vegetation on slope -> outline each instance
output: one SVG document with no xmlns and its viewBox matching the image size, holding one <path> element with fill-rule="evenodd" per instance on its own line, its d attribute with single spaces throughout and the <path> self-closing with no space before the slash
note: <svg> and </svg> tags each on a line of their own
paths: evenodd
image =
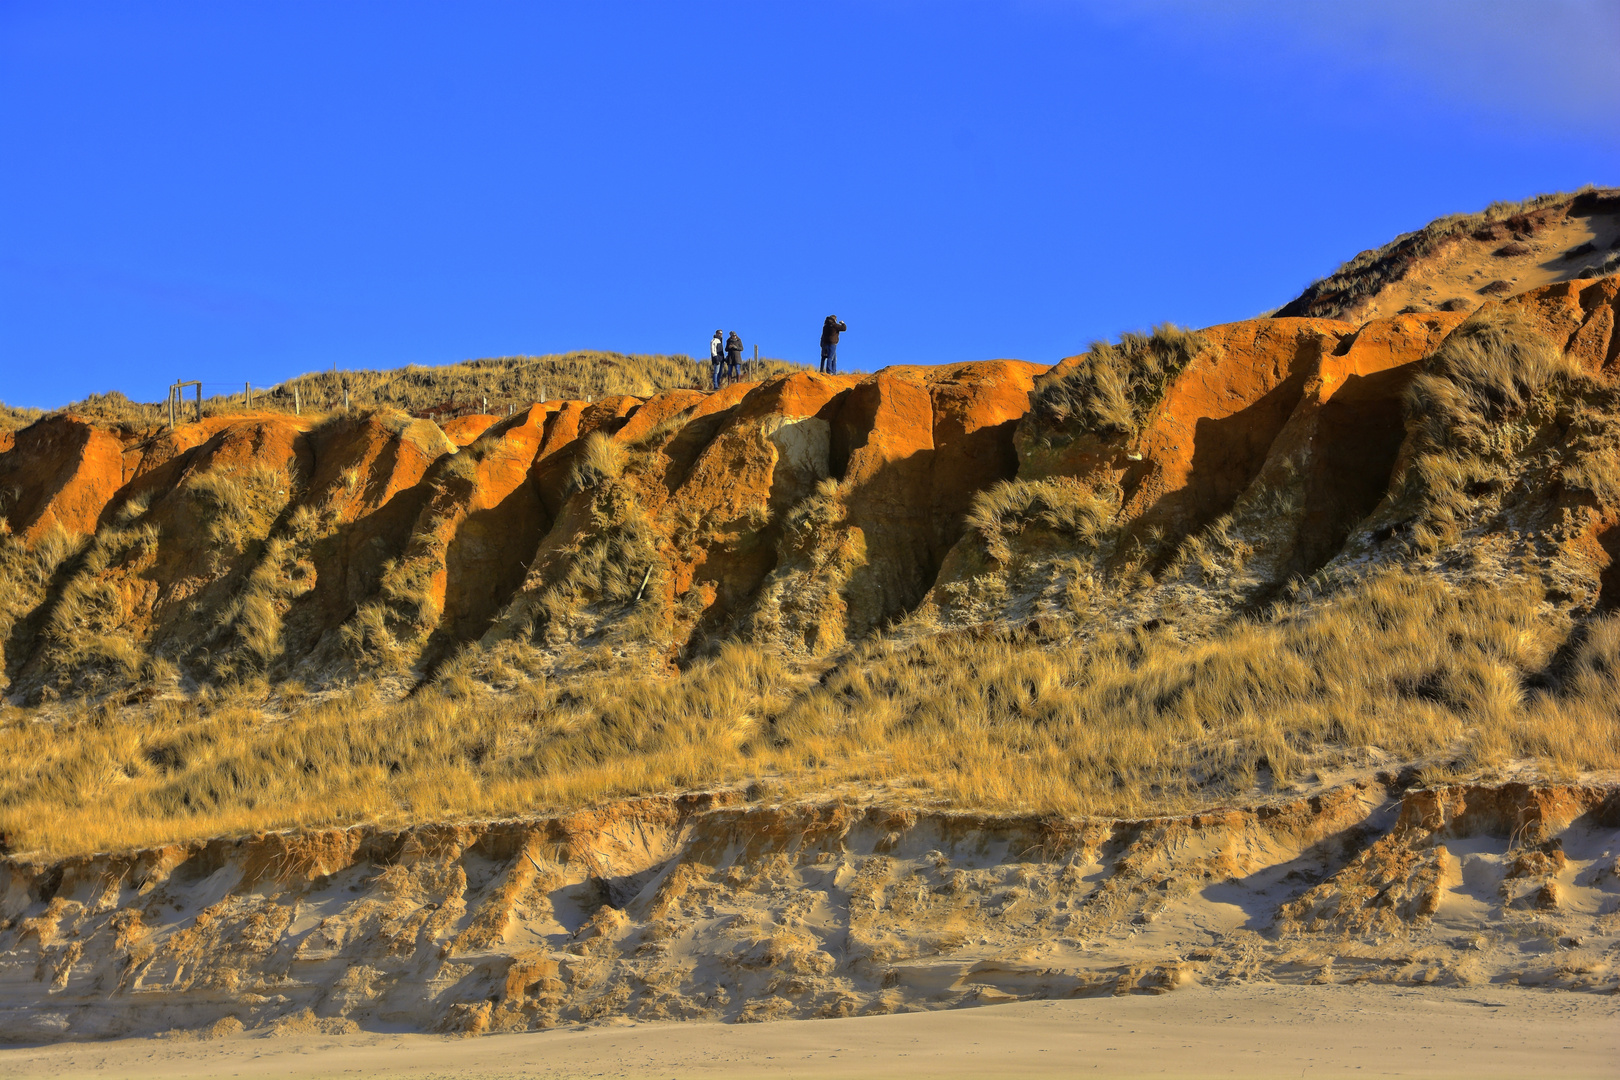
<svg viewBox="0 0 1620 1080">
<path fill-rule="evenodd" d="M 436 366 L 410 365 L 399 369 L 326 371 L 306 374 L 269 388 L 254 388 L 253 411 L 293 413 L 296 399 L 305 416 L 342 409 L 346 388 L 351 409 L 396 409 L 414 413 L 446 405 L 477 412 L 487 407 L 500 415 L 538 400 L 583 400 L 623 394 L 646 396 L 664 389 L 708 386 L 709 365 L 682 354 L 629 354 L 585 351 L 564 354 L 477 359 Z M 164 404 L 133 401 L 119 391 L 90 395 L 62 410 L 105 422 L 141 426 L 165 421 Z M 204 397 L 203 416 L 225 416 L 248 411 L 244 390 Z M 44 414 L 39 410 L 0 408 L 0 430 L 23 426 Z M 786 361 L 762 358 L 756 368 L 750 365 L 749 378 L 766 378 L 803 367 Z M 185 417 L 195 407 L 188 396 Z"/>
<path fill-rule="evenodd" d="M 1201 643 L 1149 630 L 1104 634 L 1077 648 L 1072 628 L 1049 640 L 1012 630 L 865 643 L 818 680 L 760 647 L 735 642 L 669 680 L 610 670 L 553 680 L 506 666 L 481 683 L 454 673 L 406 700 L 385 700 L 366 685 L 313 702 L 289 685 L 158 702 L 141 709 L 84 706 L 53 724 L 13 710 L 0 724 L 9 752 L 0 764 L 0 827 L 15 848 L 66 852 L 142 845 L 179 837 L 298 825 L 504 814 L 576 806 L 611 796 L 770 777 L 784 794 L 847 783 L 923 785 L 922 798 L 944 805 L 1135 815 L 1307 785 L 1331 770 L 1419 761 L 1432 777 L 1475 775 L 1532 756 L 1556 774 L 1620 766 L 1620 738 L 1610 709 L 1620 689 L 1620 618 L 1599 619 L 1575 641 L 1567 621 L 1549 620 L 1533 585 L 1454 587 L 1435 577 L 1392 570 L 1311 611 L 1281 610 L 1262 620 L 1241 620 Z"/>
<path fill-rule="evenodd" d="M 9 406 L 0 401 L 0 433 L 9 432 L 28 426 L 44 414 L 41 410 L 25 407 Z"/>
</svg>

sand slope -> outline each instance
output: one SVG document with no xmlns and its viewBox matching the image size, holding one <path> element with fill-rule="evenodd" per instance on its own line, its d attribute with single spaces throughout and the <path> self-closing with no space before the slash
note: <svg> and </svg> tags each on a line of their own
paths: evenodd
<svg viewBox="0 0 1620 1080">
<path fill-rule="evenodd" d="M 1192 986 L 1389 984 L 1422 987 L 1537 986 L 1613 994 L 1620 985 L 1620 789 L 1612 785 L 1464 785 L 1404 790 L 1387 773 L 1287 802 L 1130 822 L 928 812 L 863 803 L 750 804 L 739 794 L 627 802 L 561 818 L 285 834 L 40 863 L 0 860 L 0 1041 L 249 1033 L 346 1035 L 381 1030 L 471 1035 L 558 1028 L 582 1022 L 829 1019 L 1033 1000 L 1175 995 Z"/>
</svg>

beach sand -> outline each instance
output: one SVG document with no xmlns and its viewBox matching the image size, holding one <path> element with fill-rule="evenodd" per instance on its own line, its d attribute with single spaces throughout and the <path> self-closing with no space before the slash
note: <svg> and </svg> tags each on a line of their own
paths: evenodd
<svg viewBox="0 0 1620 1080">
<path fill-rule="evenodd" d="M 0 1075 L 13 1080 L 48 1077 L 215 1078 L 378 1076 L 470 1080 L 483 1077 L 840 1078 L 1115 1076 L 1201 1076 L 1620 1077 L 1620 1001 L 1612 996 L 1503 987 L 1448 989 L 1371 986 L 1289 986 L 1260 984 L 1213 989 L 1194 987 L 1164 995 L 1033 1001 L 969 1009 L 828 1020 L 739 1025 L 696 1023 L 631 1024 L 465 1039 L 370 1032 L 351 1036 L 245 1034 L 211 1040 L 133 1039 L 0 1050 Z"/>
</svg>

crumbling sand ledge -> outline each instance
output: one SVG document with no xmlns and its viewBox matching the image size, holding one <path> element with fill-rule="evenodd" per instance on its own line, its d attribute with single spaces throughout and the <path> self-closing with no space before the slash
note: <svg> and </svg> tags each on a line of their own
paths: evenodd
<svg viewBox="0 0 1620 1080">
<path fill-rule="evenodd" d="M 1402 791 L 1388 774 L 1287 803 L 1138 821 L 1076 821 L 907 810 L 846 803 L 759 805 L 734 794 L 647 798 L 562 817 L 384 830 L 367 827 L 191 843 L 126 854 L 0 863 L 0 1034 L 13 1041 L 98 1038 L 180 1031 L 225 1035 L 246 1030 L 340 1034 L 375 1029 L 479 1034 L 621 1018 L 747 1021 L 848 1016 L 1047 998 L 1163 992 L 1194 983 L 1528 985 L 1613 992 L 1620 988 L 1620 784 L 1462 785 Z"/>
</svg>

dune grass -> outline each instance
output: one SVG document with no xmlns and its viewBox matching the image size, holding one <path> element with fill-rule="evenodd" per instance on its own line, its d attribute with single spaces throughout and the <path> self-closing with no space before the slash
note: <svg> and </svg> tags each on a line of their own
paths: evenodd
<svg viewBox="0 0 1620 1080">
<path fill-rule="evenodd" d="M 14 431 L 27 426 L 45 414 L 41 409 L 6 405 L 0 401 L 0 433 Z"/>
<path fill-rule="evenodd" d="M 253 392 L 252 412 L 293 413 L 296 401 L 304 416 L 317 416 L 342 409 L 347 388 L 350 409 L 395 409 L 410 413 L 451 404 L 453 413 L 489 411 L 500 416 L 539 400 L 584 400 L 616 395 L 646 396 L 674 388 L 707 388 L 710 376 L 707 363 L 682 354 L 625 354 L 582 350 L 565 354 L 487 358 L 434 366 L 412 365 L 396 369 L 313 372 Z M 62 410 L 105 422 L 139 428 L 164 423 L 167 415 L 163 403 L 134 401 L 118 390 L 89 395 Z M 247 393 L 240 389 L 204 397 L 202 410 L 204 417 L 232 415 L 247 411 Z M 786 361 L 764 357 L 749 369 L 749 378 L 766 378 L 808 368 Z M 0 405 L 0 431 L 23 427 L 46 414 L 36 409 L 14 409 Z M 182 416 L 190 420 L 194 406 L 188 397 Z"/>
<path fill-rule="evenodd" d="M 1432 552 L 1459 541 L 1465 528 L 1517 489 L 1523 472 L 1540 462 L 1562 459 L 1564 487 L 1590 490 L 1602 501 L 1620 493 L 1620 473 L 1616 470 L 1615 443 L 1620 437 L 1620 397 L 1612 387 L 1588 374 L 1515 309 L 1500 307 L 1482 310 L 1458 327 L 1427 362 L 1408 390 L 1410 463 L 1401 479 L 1399 504 L 1412 513 L 1413 539 L 1417 550 Z"/>
<path fill-rule="evenodd" d="M 1167 323 L 1154 328 L 1150 334 L 1125 333 L 1117 343 L 1094 342 L 1082 360 L 1040 380 L 1032 402 L 1032 410 L 1049 424 L 1070 427 L 1076 432 L 1110 435 L 1139 433 L 1162 399 L 1169 382 L 1207 346 L 1201 335 Z"/>
<path fill-rule="evenodd" d="M 768 775 L 784 794 L 812 794 L 842 782 L 907 785 L 913 796 L 946 805 L 1042 812 L 1139 815 L 1285 791 L 1329 770 L 1425 760 L 1434 776 L 1476 775 L 1531 756 L 1553 773 L 1620 766 L 1620 734 L 1611 717 L 1620 677 L 1620 618 L 1590 622 L 1576 641 L 1528 582 L 1472 590 L 1408 572 L 1388 571 L 1308 611 L 1282 610 L 1263 620 L 1245 620 L 1200 643 L 1139 629 L 1051 645 L 1008 630 L 865 642 L 819 679 L 784 666 L 777 653 L 734 641 L 675 677 L 611 671 L 559 679 L 520 675 L 500 691 L 457 674 L 404 700 L 383 700 L 367 685 L 313 703 L 272 689 L 155 702 L 144 710 L 84 707 L 50 724 L 15 710 L 0 720 L 0 736 L 11 751 L 0 763 L 0 826 L 16 849 L 66 853 L 276 827 L 528 813 L 579 806 L 614 796 L 698 788 Z"/>
</svg>

